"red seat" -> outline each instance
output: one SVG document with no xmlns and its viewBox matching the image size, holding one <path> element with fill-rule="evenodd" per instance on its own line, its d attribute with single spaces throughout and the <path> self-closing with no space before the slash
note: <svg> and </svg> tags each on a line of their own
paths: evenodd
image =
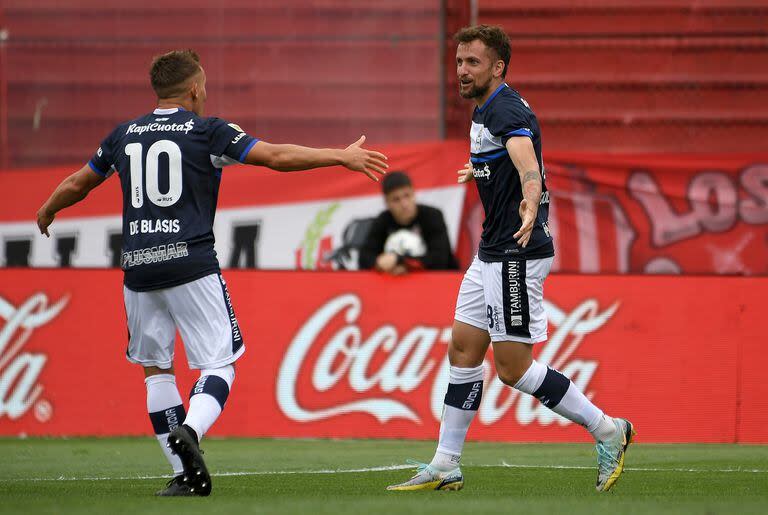
<svg viewBox="0 0 768 515">
<path fill-rule="evenodd" d="M 727 142 L 728 151 L 756 151 L 765 148 L 760 133 L 768 127 L 768 4 L 760 0 L 652 0 L 641 2 L 629 0 L 543 0 L 532 3 L 513 3 L 502 0 L 480 1 L 480 22 L 501 24 L 512 38 L 512 57 L 507 81 L 519 90 L 534 107 L 542 126 L 546 148 L 557 150 L 656 152 L 670 151 L 683 152 L 711 151 Z M 449 136 L 465 137 L 469 109 L 457 99 L 448 99 Z M 452 69 L 447 78 L 455 85 Z"/>
<path fill-rule="evenodd" d="M 216 4 L 202 0 L 140 0 L 119 4 L 94 0 L 5 0 L 0 15 L 9 31 L 5 65 L 8 93 L 8 130 L 13 164 L 83 161 L 113 125 L 146 112 L 155 101 L 146 77 L 152 55 L 177 47 L 194 47 L 200 53 L 208 75 L 209 112 L 234 120 L 266 140 L 325 145 L 346 143 L 364 131 L 372 141 L 408 141 L 448 136 L 465 138 L 472 104 L 456 96 L 452 41 L 445 41 L 445 126 L 441 126 L 441 27 L 441 3 L 436 0 L 393 0 L 386 2 L 360 2 L 356 0 L 224 0 Z M 546 0 L 524 3 L 501 0 L 481 0 L 479 21 L 502 24 L 511 36 L 513 52 L 508 79 L 533 105 L 544 129 L 546 148 L 590 151 L 708 151 L 717 140 L 728 141 L 730 150 L 756 151 L 765 148 L 760 132 L 768 125 L 768 6 L 764 0 Z M 465 2 L 446 1 L 446 31 L 467 24 L 469 15 Z"/>
</svg>

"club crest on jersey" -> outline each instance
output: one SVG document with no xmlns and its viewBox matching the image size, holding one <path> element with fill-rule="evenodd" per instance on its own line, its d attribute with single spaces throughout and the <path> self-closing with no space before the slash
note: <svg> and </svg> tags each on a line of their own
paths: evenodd
<svg viewBox="0 0 768 515">
<path fill-rule="evenodd" d="M 489 163 L 485 163 L 484 168 L 480 169 L 473 167 L 473 176 L 476 178 L 482 178 L 489 179 L 491 174 L 491 171 L 488 164 Z"/>
<path fill-rule="evenodd" d="M 482 130 L 478 131 L 477 135 L 474 140 L 474 146 L 473 151 L 476 153 L 480 153 L 482 145 Z"/>
</svg>

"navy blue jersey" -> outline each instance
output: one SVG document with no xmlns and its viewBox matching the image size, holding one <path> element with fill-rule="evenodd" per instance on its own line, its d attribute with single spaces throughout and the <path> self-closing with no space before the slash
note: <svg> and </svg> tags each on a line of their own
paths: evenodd
<svg viewBox="0 0 768 515">
<path fill-rule="evenodd" d="M 487 262 L 503 261 L 513 259 L 536 259 L 554 256 L 553 242 L 547 226 L 549 202 L 541 150 L 541 135 L 536 117 L 525 100 L 513 89 L 503 83 L 481 107 L 476 107 L 473 114 L 470 136 L 471 140 L 471 160 L 474 178 L 486 214 L 478 255 L 480 260 Z M 519 246 L 513 236 L 522 226 L 519 208 L 523 195 L 519 174 L 512 161 L 505 146 L 511 137 L 527 137 L 531 138 L 542 177 L 542 194 L 537 216 L 529 242 L 525 248 Z"/>
<path fill-rule="evenodd" d="M 217 118 L 202 118 L 190 111 L 174 109 L 156 109 L 153 113 L 120 125 L 104 140 L 89 164 L 95 173 L 106 177 L 116 171 L 120 178 L 123 195 L 122 239 L 123 245 L 121 264 L 126 287 L 136 292 L 177 286 L 220 270 L 214 247 L 213 225 L 223 165 L 240 163 L 258 140 L 248 135 L 238 126 Z"/>
</svg>

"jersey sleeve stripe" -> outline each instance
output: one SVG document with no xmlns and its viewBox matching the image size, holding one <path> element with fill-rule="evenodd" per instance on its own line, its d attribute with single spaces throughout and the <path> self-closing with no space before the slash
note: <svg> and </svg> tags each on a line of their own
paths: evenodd
<svg viewBox="0 0 768 515">
<path fill-rule="evenodd" d="M 507 133 L 505 136 L 526 136 L 532 138 L 533 138 L 533 134 L 531 130 L 527 128 L 521 128 Z"/>
<path fill-rule="evenodd" d="M 96 166 L 92 161 L 87 162 L 89 163 L 88 164 L 93 171 L 99 175 L 103 177 L 106 177 L 106 172 L 103 172 L 99 169 Z"/>
<path fill-rule="evenodd" d="M 476 154 L 471 154 L 471 163 L 480 163 L 490 161 L 499 157 L 505 156 L 507 152 L 506 148 L 489 154 L 488 153 L 480 155 Z"/>
<path fill-rule="evenodd" d="M 246 157 L 248 153 L 257 142 L 261 140 L 254 138 L 248 145 L 241 154 L 238 160 L 242 163 Z"/>
</svg>

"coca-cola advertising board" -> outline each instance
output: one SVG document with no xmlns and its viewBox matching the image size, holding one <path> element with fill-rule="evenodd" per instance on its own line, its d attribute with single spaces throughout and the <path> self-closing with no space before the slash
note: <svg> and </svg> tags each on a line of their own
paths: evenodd
<svg viewBox="0 0 768 515">
<path fill-rule="evenodd" d="M 371 273 L 230 271 L 225 273 L 248 350 L 237 364 L 237 377 L 225 412 L 211 433 L 219 436 L 412 438 L 425 439 L 436 437 L 447 379 L 447 348 L 460 273 L 425 273 L 393 278 Z M 537 359 L 563 371 L 607 413 L 631 418 L 644 442 L 768 442 L 768 384 L 765 380 L 765 308 L 768 297 L 768 278 L 580 276 L 555 274 L 546 280 L 545 294 L 549 323 L 549 340 L 536 346 Z M 125 361 L 126 332 L 120 272 L 111 270 L 4 270 L 0 272 L 0 435 L 149 435 L 142 369 Z M 482 404 L 468 438 L 498 441 L 588 441 L 586 431 L 551 412 L 533 398 L 506 387 L 494 377 L 492 354 L 488 354 Z M 187 393 L 195 377 L 185 366 L 181 342 L 177 340 L 177 370 L 181 392 Z"/>
</svg>

